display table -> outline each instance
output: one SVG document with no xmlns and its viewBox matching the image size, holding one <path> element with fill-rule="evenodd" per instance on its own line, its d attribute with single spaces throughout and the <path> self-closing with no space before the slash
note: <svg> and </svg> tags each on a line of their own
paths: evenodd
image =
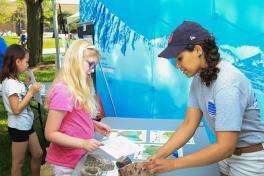
<svg viewBox="0 0 264 176">
<path fill-rule="evenodd" d="M 146 144 L 150 144 L 150 130 L 159 130 L 172 131 L 176 129 L 182 122 L 182 120 L 174 119 L 153 119 L 131 118 L 119 118 L 107 117 L 103 119 L 102 118 L 102 122 L 107 124 L 113 129 L 137 130 L 147 130 L 147 138 Z M 216 163 L 208 166 L 192 168 L 178 170 L 161 174 L 157 175 L 164 176 L 178 176 L 176 175 L 183 176 L 219 176 L 219 171 Z M 186 144 L 183 148 L 183 154 L 184 156 L 195 152 L 209 145 L 209 141 L 204 127 L 202 123 L 201 123 L 196 132 L 193 138 L 194 140 L 194 144 Z M 80 168 L 84 162 L 84 158 L 82 158 L 75 168 L 73 175 L 75 176 L 79 176 Z M 96 133 L 95 138 L 99 139 L 102 137 Z M 112 159 L 109 155 L 108 158 Z M 103 152 L 98 150 L 97 152 Z"/>
</svg>

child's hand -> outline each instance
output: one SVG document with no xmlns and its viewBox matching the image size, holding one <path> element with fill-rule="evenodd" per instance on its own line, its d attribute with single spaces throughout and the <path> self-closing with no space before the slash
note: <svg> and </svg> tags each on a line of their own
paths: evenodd
<svg viewBox="0 0 264 176">
<path fill-rule="evenodd" d="M 99 141 L 95 139 L 89 139 L 87 140 L 83 140 L 83 146 L 82 148 L 90 152 L 94 152 L 95 150 L 101 146 L 104 146 L 102 145 L 104 144 Z"/>
<path fill-rule="evenodd" d="M 109 136 L 112 130 L 109 126 L 101 122 L 94 121 L 94 127 L 97 132 L 104 136 Z"/>
<path fill-rule="evenodd" d="M 29 90 L 33 95 L 40 91 L 42 87 L 42 84 L 40 83 L 34 83 L 34 84 L 30 86 Z"/>
</svg>

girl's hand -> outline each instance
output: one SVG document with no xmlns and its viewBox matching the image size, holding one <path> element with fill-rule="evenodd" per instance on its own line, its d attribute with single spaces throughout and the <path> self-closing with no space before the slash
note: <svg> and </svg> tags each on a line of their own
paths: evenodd
<svg viewBox="0 0 264 176">
<path fill-rule="evenodd" d="M 177 159 L 170 160 L 166 159 L 153 159 L 146 164 L 146 169 L 150 171 L 152 173 L 159 173 L 168 172 L 174 170 L 175 168 L 174 166 Z"/>
<path fill-rule="evenodd" d="M 34 84 L 30 86 L 29 91 L 30 92 L 34 95 L 35 94 L 41 90 L 42 86 L 42 84 L 40 83 L 34 83 Z"/>
<path fill-rule="evenodd" d="M 89 139 L 87 140 L 83 140 L 83 144 L 82 148 L 90 152 L 93 152 L 98 148 L 104 144 L 99 141 L 95 139 Z"/>
<path fill-rule="evenodd" d="M 109 136 L 110 134 L 112 129 L 107 125 L 101 122 L 94 121 L 94 127 L 97 132 L 104 136 Z"/>
</svg>

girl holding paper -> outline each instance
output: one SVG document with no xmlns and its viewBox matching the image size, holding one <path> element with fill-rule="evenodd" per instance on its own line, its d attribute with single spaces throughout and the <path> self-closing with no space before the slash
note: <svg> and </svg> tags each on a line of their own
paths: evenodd
<svg viewBox="0 0 264 176">
<path fill-rule="evenodd" d="M 46 103 L 47 108 L 48 107 L 49 111 L 45 129 L 45 136 L 51 143 L 48 149 L 46 159 L 53 167 L 53 175 L 70 175 L 80 159 L 85 153 L 86 151 L 91 152 L 95 151 L 99 147 L 103 145 L 103 144 L 94 138 L 94 130 L 105 136 L 109 135 L 111 128 L 105 124 L 92 120 L 96 117 L 97 111 L 95 96 L 95 92 L 91 73 L 93 73 L 100 56 L 99 52 L 93 45 L 89 45 L 86 40 L 78 40 L 73 43 L 66 53 L 64 63 L 61 69 L 48 92 Z"/>
</svg>

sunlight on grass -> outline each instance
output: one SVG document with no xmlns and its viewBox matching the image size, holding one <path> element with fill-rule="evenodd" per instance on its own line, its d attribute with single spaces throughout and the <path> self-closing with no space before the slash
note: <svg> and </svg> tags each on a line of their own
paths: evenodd
<svg viewBox="0 0 264 176">
<path fill-rule="evenodd" d="M 55 39 L 53 38 L 44 38 L 43 41 L 43 48 L 55 48 Z M 60 47 L 62 47 L 62 41 L 60 38 L 59 43 Z"/>
<path fill-rule="evenodd" d="M 37 82 L 52 82 L 54 80 L 55 76 L 55 69 L 45 69 L 47 70 L 43 70 L 33 71 L 34 74 Z M 25 73 L 21 73 L 23 74 L 20 74 L 19 78 L 22 82 L 23 81 L 26 79 L 27 75 Z"/>
<path fill-rule="evenodd" d="M 55 48 L 55 39 L 53 38 L 43 38 L 43 48 Z M 9 37 L 5 36 L 3 37 L 8 46 L 12 44 L 20 44 L 20 37 Z M 60 38 L 59 43 L 60 47 L 62 47 L 62 41 Z"/>
<path fill-rule="evenodd" d="M 34 71 L 34 75 L 35 75 L 37 81 L 40 82 L 50 82 L 54 80 L 55 76 L 55 69 L 49 69 L 51 70 L 36 71 Z"/>
<path fill-rule="evenodd" d="M 8 46 L 12 44 L 20 44 L 20 38 L 18 37 L 3 37 L 3 38 Z"/>
<path fill-rule="evenodd" d="M 54 62 L 55 63 L 56 54 L 46 54 L 48 55 L 44 55 L 42 56 L 42 60 L 45 64 L 46 63 Z"/>
</svg>

